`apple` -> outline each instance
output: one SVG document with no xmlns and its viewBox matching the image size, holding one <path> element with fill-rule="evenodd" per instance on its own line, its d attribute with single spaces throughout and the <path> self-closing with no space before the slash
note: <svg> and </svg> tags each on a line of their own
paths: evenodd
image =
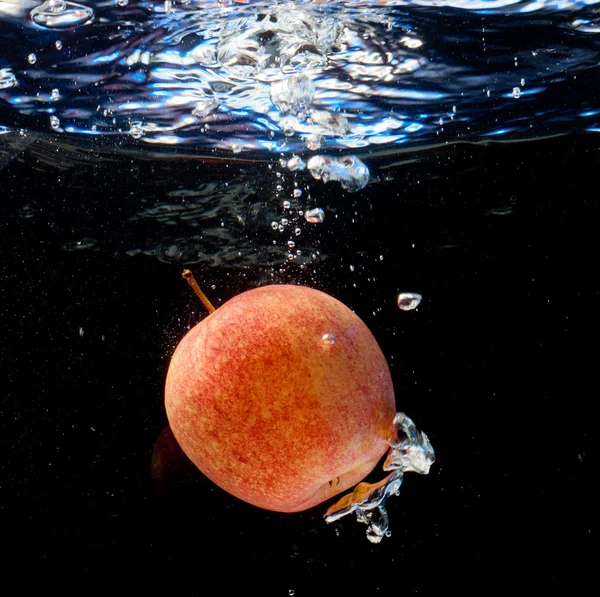
<svg viewBox="0 0 600 597">
<path fill-rule="evenodd" d="M 189 331 L 177 346 L 169 366 L 165 390 L 166 411 L 172 432 L 186 455 L 213 482 L 234 496 L 265 509 L 281 512 L 298 512 L 312 507 L 357 484 L 370 472 L 389 448 L 390 435 L 396 410 L 392 380 L 386 360 L 374 337 L 361 319 L 341 302 L 318 290 L 296 285 L 268 285 L 237 295 L 209 315 Z"/>
</svg>

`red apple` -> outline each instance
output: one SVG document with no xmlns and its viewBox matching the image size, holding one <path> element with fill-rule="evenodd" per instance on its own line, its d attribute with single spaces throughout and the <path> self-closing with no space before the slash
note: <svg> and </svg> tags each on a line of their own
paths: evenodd
<svg viewBox="0 0 600 597">
<path fill-rule="evenodd" d="M 358 483 L 371 471 L 389 447 L 388 441 L 396 409 L 392 381 L 385 358 L 372 334 L 359 317 L 339 301 L 322 292 L 302 286 L 272 285 L 248 291 L 233 298 L 191 329 L 176 348 L 167 375 L 165 395 L 166 410 L 172 431 L 185 453 L 205 475 L 232 495 L 262 508 L 283 512 L 296 512 L 310 508 Z"/>
</svg>

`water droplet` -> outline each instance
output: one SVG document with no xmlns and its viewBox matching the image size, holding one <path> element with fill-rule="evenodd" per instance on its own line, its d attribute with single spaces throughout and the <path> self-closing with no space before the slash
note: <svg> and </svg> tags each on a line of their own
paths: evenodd
<svg viewBox="0 0 600 597">
<path fill-rule="evenodd" d="M 55 130 L 60 128 L 60 122 L 59 118 L 53 115 L 51 116 L 50 117 L 50 126 Z"/>
<path fill-rule="evenodd" d="M 290 201 L 287 200 L 282 203 L 284 209 L 288 209 L 292 206 L 291 205 Z"/>
<path fill-rule="evenodd" d="M 518 87 L 514 87 L 512 91 L 512 94 L 515 99 L 516 99 L 520 98 L 521 94 L 521 89 Z"/>
<path fill-rule="evenodd" d="M 306 211 L 305 216 L 304 216 L 307 222 L 315 224 L 324 222 L 325 216 L 325 212 L 320 208 L 317 208 Z"/>
<path fill-rule="evenodd" d="M 287 218 L 282 218 L 281 220 L 281 224 L 284 226 L 287 226 L 289 222 Z"/>
<path fill-rule="evenodd" d="M 52 101 L 58 101 L 59 97 L 60 99 L 60 94 L 59 90 L 55 88 L 56 89 L 52 89 L 51 94 L 50 96 Z"/>
<path fill-rule="evenodd" d="M 33 65 L 34 64 L 37 62 L 37 57 L 35 53 L 30 53 L 27 58 L 28 62 Z"/>
<path fill-rule="evenodd" d="M 389 538 L 390 537 L 392 536 L 392 532 L 389 530 L 388 529 L 385 533 L 385 536 Z"/>
<path fill-rule="evenodd" d="M 300 228 L 296 228 L 294 231 L 294 233 L 297 237 L 298 236 L 301 234 L 301 230 Z"/>
<path fill-rule="evenodd" d="M 271 223 L 271 227 L 273 230 L 277 230 L 279 225 L 278 224 L 276 221 L 274 221 Z"/>
<path fill-rule="evenodd" d="M 335 344 L 336 339 L 335 339 L 334 335 L 330 333 L 327 333 L 322 336 L 322 343 L 325 345 L 331 345 Z"/>
<path fill-rule="evenodd" d="M 422 300 L 422 295 L 412 292 L 404 292 L 399 294 L 397 300 L 398 306 L 401 310 L 408 311 L 416 309 Z"/>
<path fill-rule="evenodd" d="M 288 239 L 287 244 L 289 248 L 294 248 L 295 246 L 295 242 L 293 240 L 289 240 Z"/>
<path fill-rule="evenodd" d="M 301 197 L 302 193 L 302 190 L 298 188 L 296 188 L 295 190 L 294 188 L 293 194 L 294 198 L 298 198 Z"/>
</svg>

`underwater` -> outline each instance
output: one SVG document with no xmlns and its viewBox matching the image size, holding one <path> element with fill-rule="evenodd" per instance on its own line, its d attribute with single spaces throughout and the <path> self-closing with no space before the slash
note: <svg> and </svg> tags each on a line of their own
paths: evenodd
<svg viewBox="0 0 600 597">
<path fill-rule="evenodd" d="M 599 293 L 596 270 L 600 152 L 600 2 L 596 0 L 138 0 L 0 0 L 0 360 L 4 381 L 0 410 L 0 524 L 4 570 L 24 595 L 55 589 L 67 594 L 130 590 L 198 595 L 438 595 L 442 592 L 576 594 L 592 580 L 591 399 L 595 380 L 594 329 Z M 208 372 L 197 387 L 166 383 L 183 337 L 218 320 L 225 322 L 191 352 Z M 236 395 L 241 418 L 201 433 L 185 428 L 212 400 L 219 415 Z M 292 286 L 319 290 L 297 306 L 291 293 L 269 305 L 266 297 L 230 316 L 235 304 Z M 320 502 L 303 509 L 297 461 L 310 469 Z M 184 423 L 164 395 L 180 393 Z M 237 451 L 237 468 L 222 464 L 230 449 Z M 205 302 L 181 278 L 194 276 Z M 373 440 L 385 417 L 391 435 Z M 360 476 L 343 476 L 359 461 Z"/>
</svg>

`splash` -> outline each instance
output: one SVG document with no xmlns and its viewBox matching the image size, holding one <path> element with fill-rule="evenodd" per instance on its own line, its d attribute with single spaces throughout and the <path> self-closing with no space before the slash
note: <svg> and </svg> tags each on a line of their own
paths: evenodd
<svg viewBox="0 0 600 597">
<path fill-rule="evenodd" d="M 448 142 L 514 139 L 600 129 L 597 82 L 600 23 L 595 0 L 449 0 L 389 0 L 385 2 L 235 2 L 226 0 L 152 1 L 77 2 L 52 0 L 0 3 L 0 22 L 8 33 L 0 38 L 0 126 L 31 129 L 73 137 L 115 138 L 134 145 L 207 148 L 214 152 L 275 154 L 390 152 L 406 146 Z M 58 131 L 51 124 L 51 114 L 61 123 Z M 49 96 L 54 88 L 61 94 L 57 101 Z M 523 34 L 516 38 L 510 33 L 518 28 Z"/>
<path fill-rule="evenodd" d="M 433 449 L 426 434 L 417 430 L 413 421 L 402 412 L 398 412 L 394 418 L 389 451 L 383 467 L 385 471 L 393 471 L 379 483 L 372 484 L 361 482 L 352 493 L 345 496 L 327 510 L 325 517 L 326 523 L 332 523 L 347 515 L 354 513 L 358 521 L 367 525 L 367 539 L 373 543 L 379 543 L 389 532 L 389 519 L 385 506 L 387 499 L 393 495 L 398 496 L 405 472 L 416 472 L 420 474 L 428 474 L 435 458 Z"/>
</svg>

